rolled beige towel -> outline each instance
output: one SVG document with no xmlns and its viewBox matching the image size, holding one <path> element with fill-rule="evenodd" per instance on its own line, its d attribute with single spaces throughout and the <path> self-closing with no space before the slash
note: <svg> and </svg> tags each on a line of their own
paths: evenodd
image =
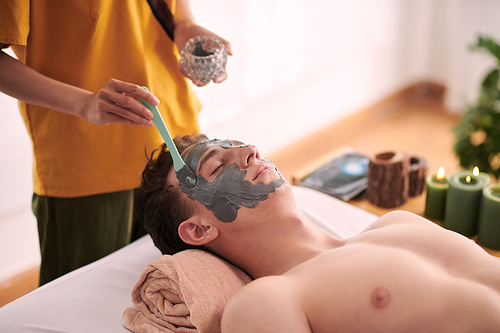
<svg viewBox="0 0 500 333">
<path fill-rule="evenodd" d="M 179 332 L 179 333 L 190 332 L 207 333 L 220 332 L 220 324 L 225 305 L 230 297 L 240 288 L 251 281 L 250 277 L 239 268 L 212 254 L 201 250 L 187 250 L 171 255 L 166 255 L 148 264 L 140 274 L 131 292 L 133 306 L 126 309 L 123 314 L 123 326 L 136 333 Z"/>
</svg>

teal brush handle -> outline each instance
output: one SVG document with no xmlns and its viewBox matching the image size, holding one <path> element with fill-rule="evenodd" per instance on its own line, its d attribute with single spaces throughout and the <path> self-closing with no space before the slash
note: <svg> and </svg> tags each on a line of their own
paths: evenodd
<svg viewBox="0 0 500 333">
<path fill-rule="evenodd" d="M 195 186 L 196 182 L 196 177 L 193 171 L 185 164 L 180 155 L 165 124 L 157 107 L 150 104 L 142 99 L 140 99 L 141 103 L 154 113 L 154 117 L 153 122 L 163 138 L 170 152 L 172 157 L 177 178 L 179 179 L 179 181 L 189 187 Z M 147 87 L 143 86 L 143 88 L 148 91 Z"/>
<path fill-rule="evenodd" d="M 178 172 L 185 164 L 180 155 L 165 124 L 161 116 L 157 107 L 150 104 L 142 99 L 140 99 L 141 103 L 153 112 L 154 116 L 153 122 L 163 138 L 170 152 L 173 159 L 175 172 Z M 147 87 L 143 86 L 143 88 L 148 91 Z"/>
</svg>

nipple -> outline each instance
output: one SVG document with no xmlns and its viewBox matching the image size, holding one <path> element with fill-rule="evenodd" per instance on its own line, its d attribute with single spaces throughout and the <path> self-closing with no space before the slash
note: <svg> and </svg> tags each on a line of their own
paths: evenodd
<svg viewBox="0 0 500 333">
<path fill-rule="evenodd" d="M 382 308 L 389 304 L 390 300 L 391 297 L 389 292 L 386 288 L 382 287 L 376 287 L 372 293 L 371 297 L 371 301 L 373 306 L 378 309 Z"/>
</svg>

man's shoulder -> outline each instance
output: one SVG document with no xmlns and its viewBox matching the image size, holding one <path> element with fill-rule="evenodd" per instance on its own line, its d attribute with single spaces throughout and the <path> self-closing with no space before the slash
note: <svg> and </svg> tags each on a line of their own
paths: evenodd
<svg viewBox="0 0 500 333">
<path fill-rule="evenodd" d="M 242 288 L 230 299 L 225 308 L 222 320 L 222 332 L 306 332 L 310 332 L 308 321 L 306 315 L 303 311 L 297 298 L 297 294 L 294 290 L 294 284 L 292 279 L 284 276 L 270 276 L 257 279 Z"/>
<path fill-rule="evenodd" d="M 416 214 L 406 211 L 401 210 L 397 210 L 385 214 L 376 220 L 362 232 L 398 225 L 417 225 L 433 227 L 438 227 L 436 224 Z"/>
</svg>

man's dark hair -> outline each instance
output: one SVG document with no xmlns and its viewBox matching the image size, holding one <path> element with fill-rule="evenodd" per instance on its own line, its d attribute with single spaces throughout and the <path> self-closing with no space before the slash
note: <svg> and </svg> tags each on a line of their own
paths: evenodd
<svg viewBox="0 0 500 333">
<path fill-rule="evenodd" d="M 160 250 L 162 254 L 173 254 L 188 249 L 198 248 L 203 249 L 201 246 L 195 246 L 184 243 L 178 234 L 178 228 L 181 222 L 191 217 L 192 211 L 191 207 L 181 200 L 180 190 L 173 187 L 173 184 L 167 184 L 167 175 L 173 164 L 173 161 L 170 153 L 167 149 L 166 144 L 162 144 L 161 146 L 153 151 L 150 156 L 141 178 L 141 185 L 136 194 L 136 204 L 137 218 L 144 226 L 152 238 L 156 247 Z M 206 136 L 202 134 L 191 136 L 176 137 L 174 141 L 180 153 L 189 147 L 197 143 L 208 140 Z"/>
</svg>

